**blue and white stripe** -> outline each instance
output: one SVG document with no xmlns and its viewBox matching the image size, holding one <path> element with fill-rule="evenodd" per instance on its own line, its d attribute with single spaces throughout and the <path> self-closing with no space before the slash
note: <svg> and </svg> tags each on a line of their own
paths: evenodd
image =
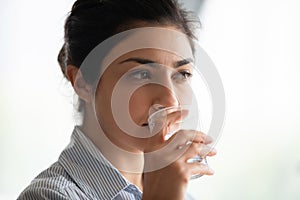
<svg viewBox="0 0 300 200">
<path fill-rule="evenodd" d="M 142 200 L 142 192 L 134 185 L 129 182 L 101 153 L 93 143 L 82 132 L 76 125 L 73 132 L 70 143 L 61 154 L 58 161 L 56 162 L 47 169 L 38 175 L 20 195 L 17 200 L 67 200 L 71 199 L 78 200 Z M 188 194 L 185 198 L 186 200 L 193 199 Z"/>
<path fill-rule="evenodd" d="M 73 199 L 78 199 L 82 200 L 93 199 L 109 200 L 113 199 L 132 200 L 138 200 L 142 198 L 142 193 L 137 187 L 129 183 L 116 168 L 109 163 L 91 141 L 82 133 L 78 127 L 75 126 L 70 143 L 61 154 L 58 161 L 51 166 L 36 177 L 26 189 L 21 194 L 18 198 L 19 200 L 50 199 L 60 200 Z"/>
</svg>

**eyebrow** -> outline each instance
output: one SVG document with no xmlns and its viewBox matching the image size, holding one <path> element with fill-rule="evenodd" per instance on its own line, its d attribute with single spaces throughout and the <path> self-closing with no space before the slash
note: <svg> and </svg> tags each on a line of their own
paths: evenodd
<svg viewBox="0 0 300 200">
<path fill-rule="evenodd" d="M 175 64 L 175 68 L 177 68 L 181 66 L 186 65 L 193 62 L 193 59 L 191 58 L 186 58 L 188 59 L 184 59 L 176 62 Z"/>
<path fill-rule="evenodd" d="M 152 60 L 142 58 L 132 57 L 134 58 L 129 58 L 125 60 L 120 62 L 120 64 L 122 64 L 126 62 L 135 62 L 141 64 L 160 64 Z M 181 66 L 186 65 L 193 62 L 193 59 L 192 58 L 189 58 L 185 59 L 175 62 L 174 67 L 177 68 Z"/>
</svg>

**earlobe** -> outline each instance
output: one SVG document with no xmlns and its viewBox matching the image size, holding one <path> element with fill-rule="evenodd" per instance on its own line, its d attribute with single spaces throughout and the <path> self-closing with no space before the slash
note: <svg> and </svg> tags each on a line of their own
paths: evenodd
<svg viewBox="0 0 300 200">
<path fill-rule="evenodd" d="M 92 92 L 92 86 L 85 81 L 83 77 L 79 68 L 71 65 L 68 65 L 66 70 L 66 74 L 74 89 L 74 90 L 79 97 L 79 98 L 83 100 L 87 103 L 91 102 Z"/>
<path fill-rule="evenodd" d="M 78 71 L 79 71 L 79 68 L 72 65 L 68 65 L 65 71 L 67 73 L 65 74 L 72 85 L 74 88 L 74 81 Z"/>
</svg>

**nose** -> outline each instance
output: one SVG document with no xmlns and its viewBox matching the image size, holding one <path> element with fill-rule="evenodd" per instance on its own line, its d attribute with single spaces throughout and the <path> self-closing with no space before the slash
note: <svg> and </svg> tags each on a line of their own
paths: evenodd
<svg viewBox="0 0 300 200">
<path fill-rule="evenodd" d="M 153 104 L 157 110 L 167 107 L 177 106 L 179 105 L 179 101 L 177 97 L 176 96 L 175 92 L 164 86 L 158 85 L 157 84 L 156 93 L 156 97 L 154 100 Z"/>
</svg>

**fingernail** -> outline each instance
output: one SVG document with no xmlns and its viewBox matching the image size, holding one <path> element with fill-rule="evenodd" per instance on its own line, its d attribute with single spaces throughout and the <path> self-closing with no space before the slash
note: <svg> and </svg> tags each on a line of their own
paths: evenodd
<svg viewBox="0 0 300 200">
<path fill-rule="evenodd" d="M 208 141 L 209 143 L 213 142 L 213 138 L 210 136 L 208 135 L 207 134 L 205 139 L 207 143 Z"/>
<path fill-rule="evenodd" d="M 216 153 L 217 153 L 217 150 L 213 148 L 211 151 L 211 152 Z"/>
<path fill-rule="evenodd" d="M 212 168 L 208 167 L 209 172 L 213 174 L 214 174 L 214 170 Z"/>
</svg>

